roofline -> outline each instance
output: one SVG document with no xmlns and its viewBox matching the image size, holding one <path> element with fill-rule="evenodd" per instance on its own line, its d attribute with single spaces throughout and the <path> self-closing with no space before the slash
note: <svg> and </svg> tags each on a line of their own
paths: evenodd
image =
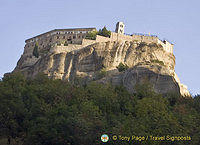
<svg viewBox="0 0 200 145">
<path fill-rule="evenodd" d="M 62 29 L 56 29 L 43 33 L 33 37 L 26 40 L 24 41 L 26 42 L 32 39 L 45 35 L 52 32 L 59 31 L 63 31 L 76 30 L 81 30 L 88 29 L 86 30 L 90 29 L 89 30 L 95 29 L 96 31 L 96 28 L 94 27 L 90 27 L 92 28 L 76 28 Z"/>
</svg>

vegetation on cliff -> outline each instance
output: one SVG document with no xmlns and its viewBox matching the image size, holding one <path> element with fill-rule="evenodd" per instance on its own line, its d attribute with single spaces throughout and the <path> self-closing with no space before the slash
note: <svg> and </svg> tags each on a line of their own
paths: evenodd
<svg viewBox="0 0 200 145">
<path fill-rule="evenodd" d="M 96 40 L 96 35 L 98 35 L 106 37 L 110 37 L 111 35 L 111 31 L 107 30 L 107 29 L 105 26 L 103 29 L 99 29 L 99 31 L 93 31 L 89 32 L 86 36 L 86 39 L 95 40 Z"/>
<path fill-rule="evenodd" d="M 96 40 L 96 35 L 99 33 L 96 31 L 90 31 L 92 32 L 88 32 L 87 36 L 86 34 L 86 39 L 95 40 Z"/>
<path fill-rule="evenodd" d="M 107 30 L 107 29 L 104 25 L 104 28 L 99 30 L 98 35 L 105 36 L 106 37 L 110 37 L 111 35 L 111 31 Z"/>
<path fill-rule="evenodd" d="M 167 135 L 176 136 L 191 136 L 193 141 L 159 141 L 135 142 L 135 144 L 162 145 L 160 144 L 195 145 L 200 144 L 200 95 L 193 98 L 184 98 L 175 94 L 170 94 L 164 97 L 154 92 L 150 85 L 137 85 L 137 94 L 129 94 L 124 88 L 119 86 L 115 87 L 109 85 L 97 84 L 93 83 L 82 86 L 72 85 L 65 81 L 49 79 L 43 75 L 39 75 L 33 80 L 27 80 L 20 74 L 13 74 L 3 78 L 0 82 L 0 144 L 5 144 L 5 139 L 12 144 L 17 143 L 27 145 L 47 145 L 80 144 L 84 145 L 93 144 L 103 144 L 100 140 L 100 136 L 105 133 L 110 136 L 115 135 L 123 135 L 127 136 L 136 135 L 144 136 L 148 135 L 161 136 Z M 107 144 L 130 144 L 127 142 L 113 141 L 111 137 Z"/>
<path fill-rule="evenodd" d="M 125 64 L 124 64 L 121 62 L 117 67 L 118 71 L 121 72 L 127 70 L 129 67 Z"/>
<path fill-rule="evenodd" d="M 33 50 L 33 57 L 34 55 L 37 59 L 39 57 L 38 44 L 39 43 L 36 43 Z"/>
</svg>

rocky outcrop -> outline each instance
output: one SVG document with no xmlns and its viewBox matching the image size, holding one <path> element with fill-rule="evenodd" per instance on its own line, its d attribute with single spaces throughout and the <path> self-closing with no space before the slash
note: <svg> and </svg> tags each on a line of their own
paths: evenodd
<svg viewBox="0 0 200 145">
<path fill-rule="evenodd" d="M 40 72 L 42 72 L 46 74 L 50 77 L 57 79 L 67 80 L 73 82 L 78 78 L 82 79 L 86 78 L 87 81 L 93 80 L 99 82 L 105 83 L 109 82 L 115 85 L 124 85 L 130 92 L 134 92 L 134 86 L 139 83 L 146 81 L 148 81 L 152 84 L 155 91 L 162 94 L 170 92 L 175 92 L 182 93 L 182 95 L 190 95 L 186 88 L 183 92 L 183 86 L 180 82 L 174 70 L 175 64 L 175 58 L 173 54 L 165 51 L 161 45 L 154 43 L 149 43 L 149 44 L 142 42 L 141 43 L 130 41 L 109 41 L 107 42 L 97 42 L 93 44 L 81 47 L 81 45 L 77 47 L 79 49 L 69 49 L 64 46 L 52 46 L 51 48 L 44 48 L 38 52 L 40 55 L 38 59 L 31 55 L 31 52 L 25 51 L 18 63 L 14 71 L 20 71 L 28 77 L 32 78 Z M 121 62 L 130 68 L 125 71 L 121 72 L 116 68 Z M 46 49 L 46 53 L 42 53 Z"/>
</svg>

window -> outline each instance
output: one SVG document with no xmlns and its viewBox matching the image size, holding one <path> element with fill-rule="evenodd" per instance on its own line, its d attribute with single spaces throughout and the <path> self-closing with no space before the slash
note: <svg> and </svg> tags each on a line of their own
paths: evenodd
<svg viewBox="0 0 200 145">
<path fill-rule="evenodd" d="M 67 40 L 70 41 L 72 40 L 72 37 L 70 35 Z"/>
<path fill-rule="evenodd" d="M 59 36 L 57 36 L 57 39 L 59 39 Z"/>
<path fill-rule="evenodd" d="M 73 39 L 76 39 L 76 36 L 73 36 Z"/>
<path fill-rule="evenodd" d="M 78 36 L 79 40 L 81 37 L 82 36 Z"/>
<path fill-rule="evenodd" d="M 65 39 L 65 36 L 63 36 L 63 39 Z"/>
</svg>

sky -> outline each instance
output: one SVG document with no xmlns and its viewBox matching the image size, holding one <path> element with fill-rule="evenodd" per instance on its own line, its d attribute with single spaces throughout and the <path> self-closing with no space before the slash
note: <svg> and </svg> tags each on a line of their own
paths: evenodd
<svg viewBox="0 0 200 145">
<path fill-rule="evenodd" d="M 0 77 L 3 77 L 3 73 L 11 72 L 16 66 L 17 62 L 22 54 L 26 39 L 51 30 L 56 29 L 79 27 L 95 27 L 98 29 L 105 26 L 110 30 L 114 31 L 116 23 L 119 21 L 123 21 L 126 25 L 125 29 L 125 33 L 131 34 L 132 33 L 144 33 L 157 35 L 159 38 L 168 40 L 174 44 L 174 54 L 176 58 L 176 65 L 175 70 L 183 84 L 187 85 L 189 90 L 193 95 L 200 94 L 200 87 L 199 83 L 200 79 L 200 48 L 199 44 L 200 40 L 200 1 L 198 0 L 95 0 L 27 0 L 0 0 Z"/>
</svg>

